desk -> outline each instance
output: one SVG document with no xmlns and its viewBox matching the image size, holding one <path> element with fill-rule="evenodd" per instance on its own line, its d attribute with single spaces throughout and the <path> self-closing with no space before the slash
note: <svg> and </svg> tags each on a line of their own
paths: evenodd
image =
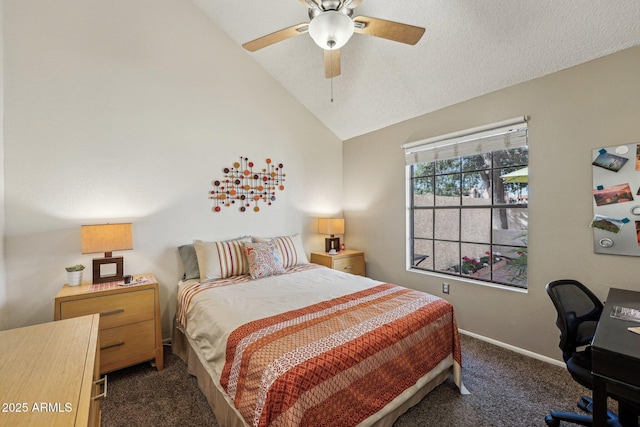
<svg viewBox="0 0 640 427">
<path fill-rule="evenodd" d="M 640 404 L 640 336 L 627 330 L 628 326 L 640 326 L 640 323 L 610 317 L 613 306 L 627 307 L 640 310 L 640 292 L 612 288 L 609 292 L 592 344 L 593 399 L 594 403 L 593 414 L 595 427 L 606 426 L 607 395 L 612 394 L 630 402 Z M 629 414 L 624 403 L 619 403 L 619 420 L 624 427 L 628 425 L 637 427 L 637 417 L 633 414 Z"/>
</svg>

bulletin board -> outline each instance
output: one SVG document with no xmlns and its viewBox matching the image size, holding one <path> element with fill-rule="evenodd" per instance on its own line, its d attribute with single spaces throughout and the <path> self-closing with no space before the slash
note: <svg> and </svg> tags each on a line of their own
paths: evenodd
<svg viewBox="0 0 640 427">
<path fill-rule="evenodd" d="M 604 147 L 593 150 L 592 155 L 593 181 L 593 210 L 594 214 L 591 224 L 594 237 L 594 253 L 636 256 L 640 256 L 640 142 L 628 144 Z"/>
</svg>

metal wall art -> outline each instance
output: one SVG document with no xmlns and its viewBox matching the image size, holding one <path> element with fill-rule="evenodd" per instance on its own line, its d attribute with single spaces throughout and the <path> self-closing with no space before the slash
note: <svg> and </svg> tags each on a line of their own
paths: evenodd
<svg viewBox="0 0 640 427">
<path fill-rule="evenodd" d="M 283 167 L 282 163 L 275 165 L 270 158 L 266 158 L 266 167 L 256 170 L 256 165 L 246 157 L 240 156 L 240 162 L 234 162 L 232 167 L 223 169 L 224 175 L 223 179 L 213 181 L 214 188 L 210 193 L 209 198 L 215 201 L 213 211 L 220 212 L 222 207 L 239 206 L 239 211 L 244 212 L 253 205 L 253 211 L 257 213 L 260 209 L 260 201 L 270 206 L 276 199 L 276 190 L 283 191 L 286 174 L 282 172 Z"/>
</svg>

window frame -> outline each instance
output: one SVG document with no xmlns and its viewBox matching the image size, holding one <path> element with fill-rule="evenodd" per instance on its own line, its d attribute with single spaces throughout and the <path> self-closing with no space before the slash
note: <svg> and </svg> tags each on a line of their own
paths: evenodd
<svg viewBox="0 0 640 427">
<path fill-rule="evenodd" d="M 514 148 L 525 147 L 527 151 L 526 163 L 504 165 L 495 163 L 494 153 L 509 148 L 507 140 L 507 148 L 494 148 L 481 153 L 491 153 L 491 163 L 489 168 L 465 170 L 460 160 L 460 168 L 448 174 L 458 174 L 456 185 L 460 187 L 458 205 L 438 205 L 435 199 L 437 193 L 436 178 L 447 174 L 438 174 L 436 166 L 439 159 L 428 161 L 418 161 L 418 156 L 411 151 L 416 145 L 420 149 L 428 148 L 430 144 L 442 146 L 455 145 L 457 140 L 466 143 L 478 135 L 482 138 L 491 134 L 492 127 L 497 128 L 506 123 L 503 122 L 403 145 L 406 153 L 407 163 L 405 167 L 406 175 L 406 193 L 405 197 L 407 206 L 406 229 L 406 271 L 419 273 L 526 292 L 528 288 L 528 274 L 530 263 L 528 256 L 529 204 L 528 199 L 529 187 L 527 182 L 527 201 L 522 200 L 511 203 L 505 201 L 498 203 L 495 197 L 495 181 L 504 173 L 504 169 L 516 170 L 529 166 L 528 145 L 528 129 L 525 120 L 518 122 L 524 130 L 524 144 Z M 462 262 L 465 245 L 487 246 L 492 255 L 497 253 L 496 248 L 509 248 L 514 251 L 522 247 L 527 255 L 525 279 L 524 283 L 516 281 L 495 281 L 501 278 L 495 276 L 492 268 L 489 277 L 474 277 L 469 274 L 463 274 Z M 527 220 L 522 245 L 499 243 L 495 241 L 494 217 L 498 209 L 524 209 Z M 438 268 L 434 259 L 429 267 L 421 267 L 415 263 L 415 242 L 423 241 L 431 246 L 430 253 L 435 254 L 438 242 L 445 242 L 457 246 L 457 252 L 460 257 L 456 272 L 449 272 Z M 479 205 L 465 204 L 464 188 L 465 174 L 477 173 L 481 170 L 488 171 L 491 185 L 488 203 Z M 489 226 L 488 241 L 463 240 L 463 230 L 464 212 L 480 209 L 489 211 Z M 443 212 L 449 209 L 458 211 L 457 240 L 437 238 L 436 218 L 438 212 Z M 431 180 L 430 186 L 433 190 L 434 200 L 432 205 L 415 205 L 414 185 L 417 179 L 423 178 Z M 431 236 L 416 237 L 415 215 L 420 210 L 431 211 Z M 422 176 L 414 177 L 415 165 L 433 163 L 432 172 Z M 455 157 L 450 156 L 445 159 L 461 159 L 469 157 L 469 153 Z M 410 156 L 416 156 L 414 161 L 410 160 Z M 517 122 L 513 118 L 510 122 Z"/>
</svg>

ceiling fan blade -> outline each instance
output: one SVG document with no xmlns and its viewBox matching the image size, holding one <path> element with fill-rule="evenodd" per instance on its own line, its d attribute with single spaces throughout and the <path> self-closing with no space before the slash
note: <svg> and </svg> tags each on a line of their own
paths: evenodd
<svg viewBox="0 0 640 427">
<path fill-rule="evenodd" d="M 415 45 L 421 38 L 425 31 L 424 28 L 381 19 L 362 16 L 358 16 L 353 19 L 355 23 L 354 31 L 357 33 L 384 38 L 390 40 L 408 44 Z"/>
<path fill-rule="evenodd" d="M 360 5 L 363 1 L 364 0 L 352 0 L 348 2 L 345 0 L 346 7 L 347 7 L 350 9 L 354 9 Z"/>
<path fill-rule="evenodd" d="M 241 45 L 247 50 L 253 52 L 281 41 L 304 33 L 308 31 L 308 23 L 302 23 L 275 32 L 267 35 Z"/>
<path fill-rule="evenodd" d="M 302 3 L 309 8 L 316 8 L 320 9 L 320 6 L 316 0 L 300 0 L 301 4 Z M 315 4 L 315 7 L 312 5 Z"/>
<path fill-rule="evenodd" d="M 324 49 L 324 60 L 325 78 L 337 77 L 341 74 L 340 63 L 340 49 L 330 50 Z"/>
</svg>

